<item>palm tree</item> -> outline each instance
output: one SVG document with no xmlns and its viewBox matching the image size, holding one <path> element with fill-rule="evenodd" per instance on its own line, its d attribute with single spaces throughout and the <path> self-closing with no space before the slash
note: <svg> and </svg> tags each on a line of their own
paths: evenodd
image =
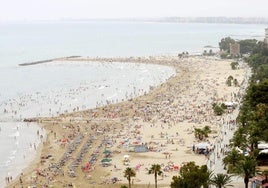
<svg viewBox="0 0 268 188">
<path fill-rule="evenodd" d="M 149 170 L 149 174 L 154 174 L 155 180 L 155 188 L 157 188 L 157 175 L 161 175 L 163 172 L 161 170 L 161 166 L 158 164 L 153 164 Z"/>
<path fill-rule="evenodd" d="M 234 186 L 229 184 L 230 182 L 231 184 L 231 176 L 230 176 L 223 174 L 216 174 L 218 175 L 214 175 L 212 179 L 210 181 L 211 184 L 216 186 L 218 188 L 222 188 L 226 186 Z"/>
<path fill-rule="evenodd" d="M 134 169 L 132 168 L 127 167 L 124 172 L 124 177 L 126 177 L 128 181 L 129 185 L 129 188 L 131 188 L 131 177 L 135 177 L 136 175 L 136 173 Z"/>
<path fill-rule="evenodd" d="M 243 155 L 238 152 L 234 147 L 231 152 L 229 152 L 225 158 L 223 160 L 223 164 L 226 166 L 228 166 L 228 170 L 231 170 L 231 173 L 235 167 L 236 167 L 240 160 L 241 161 L 243 159 Z M 227 165 L 232 165 L 230 166 Z"/>
<path fill-rule="evenodd" d="M 209 126 L 205 126 L 203 129 L 204 136 L 207 137 L 208 137 L 208 134 L 211 133 L 211 130 Z"/>
<path fill-rule="evenodd" d="M 245 188 L 248 188 L 249 178 L 255 175 L 256 159 L 253 157 L 249 156 L 245 156 L 243 160 L 239 162 L 239 163 L 236 167 L 236 173 L 244 176 L 244 178 Z"/>
<path fill-rule="evenodd" d="M 234 134 L 232 140 L 231 138 L 232 144 L 230 144 L 234 147 L 240 146 L 239 147 L 242 149 L 244 149 L 248 147 L 247 136 L 247 131 L 245 127 L 241 126 L 236 130 L 236 132 Z"/>
</svg>

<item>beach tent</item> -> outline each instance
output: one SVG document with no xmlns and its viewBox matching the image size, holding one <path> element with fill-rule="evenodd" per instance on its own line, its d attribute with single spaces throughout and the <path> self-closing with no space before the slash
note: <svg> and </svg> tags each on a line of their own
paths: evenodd
<svg viewBox="0 0 268 188">
<path fill-rule="evenodd" d="M 112 151 L 108 150 L 105 149 L 103 153 L 104 154 L 110 154 L 111 152 Z"/>
<path fill-rule="evenodd" d="M 105 158 L 100 161 L 103 163 L 108 163 L 112 161 L 112 159 L 106 158 Z"/>
<path fill-rule="evenodd" d="M 127 155 L 124 155 L 123 158 L 125 159 L 127 159 L 131 156 Z"/>
<path fill-rule="evenodd" d="M 224 106 L 225 105 L 228 107 L 232 107 L 233 106 L 233 102 L 224 102 Z"/>
<path fill-rule="evenodd" d="M 201 143 L 195 144 L 195 147 L 199 149 L 205 149 L 209 147 L 210 147 L 210 143 L 209 145 L 207 142 L 203 142 Z"/>
<path fill-rule="evenodd" d="M 264 149 L 268 149 L 268 143 L 259 143 L 258 145 L 258 149 L 261 149 L 259 150 Z"/>
<path fill-rule="evenodd" d="M 259 154 L 268 154 L 268 149 L 264 149 L 260 151 Z"/>
<path fill-rule="evenodd" d="M 134 152 L 138 153 L 143 152 L 147 152 L 148 151 L 147 146 L 143 145 L 138 145 L 134 147 Z"/>
<path fill-rule="evenodd" d="M 125 165 L 129 165 L 130 159 L 129 160 L 130 156 L 128 155 L 124 155 L 123 158 L 123 164 Z"/>
</svg>

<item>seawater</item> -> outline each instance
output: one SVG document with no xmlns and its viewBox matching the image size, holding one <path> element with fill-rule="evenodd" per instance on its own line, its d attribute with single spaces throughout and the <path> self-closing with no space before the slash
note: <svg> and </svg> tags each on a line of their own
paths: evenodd
<svg viewBox="0 0 268 188">
<path fill-rule="evenodd" d="M 122 101 L 141 95 L 149 91 L 151 86 L 156 86 L 164 82 L 171 76 L 175 74 L 175 70 L 170 67 L 158 65 L 110 62 L 105 63 L 91 62 L 68 62 L 66 63 L 57 62 L 32 66 L 14 68 L 9 72 L 15 75 L 9 83 L 9 87 L 1 92 L 0 113 L 0 125 L 1 129 L 0 136 L 0 144 L 6 145 L 0 150 L 7 155 L 0 155 L 1 166 L 0 175 L 3 181 L 5 176 L 9 175 L 16 176 L 23 167 L 25 168 L 35 152 L 34 143 L 36 146 L 42 141 L 36 131 L 41 132 L 41 129 L 35 125 L 30 126 L 26 123 L 20 122 L 25 118 L 35 117 L 54 116 L 64 113 L 92 108 Z"/>
<path fill-rule="evenodd" d="M 26 167 L 33 158 L 35 153 L 34 144 L 38 145 L 42 141 L 36 131 L 45 135 L 42 129 L 35 124 L 29 124 L 21 122 L 22 118 L 42 116 L 54 116 L 66 112 L 70 112 L 78 109 L 82 110 L 100 105 L 104 105 L 111 102 L 117 102 L 137 96 L 149 91 L 149 87 L 159 85 L 175 73 L 173 69 L 165 66 L 124 63 L 102 63 L 90 62 L 82 63 L 74 62 L 64 63 L 42 64 L 34 66 L 21 67 L 17 64 L 22 63 L 72 55 L 109 57 L 126 56 L 137 56 L 171 54 L 175 54 L 185 51 L 192 53 L 201 53 L 205 45 L 217 46 L 221 38 L 228 36 L 238 39 L 249 38 L 256 38 L 262 40 L 265 26 L 261 25 L 219 24 L 170 23 L 95 22 L 52 22 L 0 23 L 0 136 L 0 186 L 4 185 L 4 179 L 7 175 L 15 177 Z"/>
</svg>

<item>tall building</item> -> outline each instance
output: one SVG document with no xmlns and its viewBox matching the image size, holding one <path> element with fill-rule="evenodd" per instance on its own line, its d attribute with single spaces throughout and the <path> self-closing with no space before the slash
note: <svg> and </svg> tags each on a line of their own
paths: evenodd
<svg viewBox="0 0 268 188">
<path fill-rule="evenodd" d="M 230 55 L 236 57 L 240 55 L 240 44 L 238 43 L 232 43 L 234 44 L 230 43 Z"/>
<path fill-rule="evenodd" d="M 267 49 L 268 47 L 268 28 L 266 28 L 265 31 L 265 35 L 264 44 L 265 42 Z"/>
</svg>

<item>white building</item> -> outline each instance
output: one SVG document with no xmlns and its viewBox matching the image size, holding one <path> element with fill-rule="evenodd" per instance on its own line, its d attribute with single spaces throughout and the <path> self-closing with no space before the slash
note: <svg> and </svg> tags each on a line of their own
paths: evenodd
<svg viewBox="0 0 268 188">
<path fill-rule="evenodd" d="M 268 48 L 268 28 L 266 28 L 265 31 L 265 37 L 264 42 Z"/>
</svg>

